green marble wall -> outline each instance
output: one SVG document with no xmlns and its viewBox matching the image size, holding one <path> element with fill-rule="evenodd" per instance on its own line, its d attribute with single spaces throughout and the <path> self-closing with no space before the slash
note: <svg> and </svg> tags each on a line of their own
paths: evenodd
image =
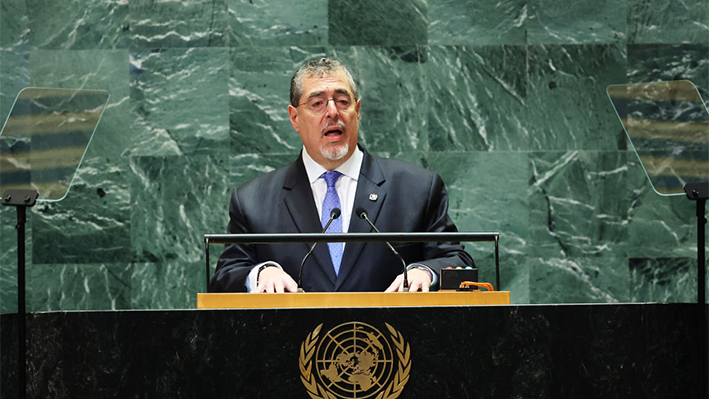
<svg viewBox="0 0 709 399">
<path fill-rule="evenodd" d="M 625 136 L 604 91 L 608 84 L 682 78 L 694 81 L 709 100 L 709 0 L 575 0 L 567 3 L 553 0 L 358 0 L 235 0 L 193 1 L 111 0 L 0 0 L 0 119 L 5 120 L 17 92 L 24 86 L 106 89 L 112 97 L 72 191 L 63 202 L 37 205 L 29 214 L 28 271 L 28 310 L 194 308 L 196 295 L 205 285 L 201 234 L 225 231 L 230 188 L 293 160 L 301 145 L 287 118 L 288 81 L 295 68 L 309 58 L 325 55 L 341 58 L 356 74 L 363 93 L 361 140 L 372 152 L 409 161 L 441 173 L 451 194 L 451 214 L 462 231 L 501 231 L 503 286 L 517 303 L 619 302 L 694 302 L 696 287 L 694 204 L 681 197 L 663 198 L 653 193 L 634 155 L 628 151 Z M 14 209 L 0 209 L 0 312 L 16 310 Z M 494 280 L 491 244 L 468 245 L 478 261 L 483 279 Z M 215 259 L 221 248 L 211 248 Z"/>
</svg>

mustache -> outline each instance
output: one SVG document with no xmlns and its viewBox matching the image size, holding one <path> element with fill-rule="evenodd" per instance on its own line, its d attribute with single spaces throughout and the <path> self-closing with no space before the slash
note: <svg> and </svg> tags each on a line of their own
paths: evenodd
<svg viewBox="0 0 709 399">
<path fill-rule="evenodd" d="M 346 131 L 346 127 L 345 123 L 341 120 L 339 120 L 335 122 L 328 122 L 321 130 L 321 134 L 325 134 L 331 127 L 335 126 L 340 128 L 343 132 L 344 134 Z"/>
</svg>

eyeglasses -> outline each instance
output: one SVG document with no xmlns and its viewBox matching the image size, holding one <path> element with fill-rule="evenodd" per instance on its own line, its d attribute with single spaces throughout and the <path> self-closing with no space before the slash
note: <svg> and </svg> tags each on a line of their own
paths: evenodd
<svg viewBox="0 0 709 399">
<path fill-rule="evenodd" d="M 330 101 L 333 101 L 338 111 L 338 112 L 347 111 L 352 108 L 353 103 L 348 95 L 338 95 L 333 98 L 319 97 L 314 97 L 310 98 L 307 102 L 303 103 L 297 105 L 297 107 L 304 106 L 311 112 L 315 114 L 323 114 L 327 110 Z"/>
</svg>

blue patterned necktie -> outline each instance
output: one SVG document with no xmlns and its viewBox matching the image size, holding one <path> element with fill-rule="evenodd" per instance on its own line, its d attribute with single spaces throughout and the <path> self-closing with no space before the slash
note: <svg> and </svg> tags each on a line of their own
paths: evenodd
<svg viewBox="0 0 709 399">
<path fill-rule="evenodd" d="M 324 228 L 330 218 L 331 211 L 335 208 L 341 208 L 340 200 L 335 188 L 335 185 L 342 173 L 335 171 L 328 171 L 321 175 L 325 180 L 327 184 L 327 190 L 323 204 L 321 218 L 321 225 Z M 342 242 L 336 243 L 331 241 L 328 246 L 336 276 L 339 272 L 344 246 Z M 342 233 L 342 217 L 339 217 L 330 224 L 326 233 Z"/>
</svg>

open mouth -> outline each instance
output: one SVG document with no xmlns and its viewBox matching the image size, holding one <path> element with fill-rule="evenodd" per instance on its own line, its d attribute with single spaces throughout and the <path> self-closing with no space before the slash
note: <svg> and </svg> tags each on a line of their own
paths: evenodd
<svg viewBox="0 0 709 399">
<path fill-rule="evenodd" d="M 333 127 L 335 128 L 331 128 L 325 131 L 324 135 L 327 137 L 334 136 L 338 136 L 343 134 L 342 129 L 338 127 Z"/>
<path fill-rule="evenodd" d="M 338 122 L 338 123 L 327 126 L 323 129 L 323 134 L 326 138 L 327 137 L 333 138 L 341 136 L 344 132 L 344 126 L 345 125 L 340 122 Z"/>
</svg>

